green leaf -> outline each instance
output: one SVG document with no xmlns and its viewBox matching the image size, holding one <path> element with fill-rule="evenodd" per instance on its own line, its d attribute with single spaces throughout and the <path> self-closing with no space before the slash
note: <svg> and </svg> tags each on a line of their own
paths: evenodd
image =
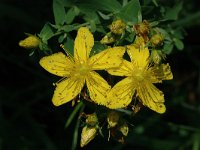
<svg viewBox="0 0 200 150">
<path fill-rule="evenodd" d="M 135 33 L 130 33 L 130 35 L 129 33 L 127 37 L 126 35 L 126 40 L 129 42 L 133 42 L 133 41 L 135 37 Z"/>
<path fill-rule="evenodd" d="M 116 0 L 81 0 L 77 2 L 77 6 L 82 8 L 83 10 L 83 8 L 92 10 L 94 11 L 101 10 L 109 12 L 118 12 L 121 8 L 121 4 Z"/>
<path fill-rule="evenodd" d="M 65 17 L 66 22 L 67 24 L 71 24 L 76 16 L 79 14 L 80 10 L 75 6 L 71 8 L 70 8 L 67 13 Z"/>
<path fill-rule="evenodd" d="M 106 15 L 100 11 L 98 11 L 98 14 L 105 20 L 109 20 L 110 18 L 110 16 L 108 15 Z"/>
<path fill-rule="evenodd" d="M 64 44 L 65 49 L 73 56 L 74 50 L 73 51 L 74 47 L 74 40 L 69 37 L 68 37 L 66 42 Z"/>
<path fill-rule="evenodd" d="M 90 21 L 90 25 L 91 29 L 90 27 L 91 32 L 95 32 L 96 30 L 96 25 L 94 20 L 92 20 Z"/>
<path fill-rule="evenodd" d="M 170 54 L 172 51 L 174 46 L 173 43 L 169 42 L 165 42 L 164 45 L 163 52 L 166 54 Z"/>
<path fill-rule="evenodd" d="M 76 30 L 76 26 L 74 25 L 65 25 L 57 29 L 60 31 L 70 32 L 71 31 Z"/>
<path fill-rule="evenodd" d="M 183 42 L 179 39 L 175 38 L 173 40 L 175 45 L 178 50 L 183 50 L 184 46 Z"/>
<path fill-rule="evenodd" d="M 54 29 L 52 27 L 49 23 L 46 23 L 39 34 L 39 36 L 45 44 L 46 42 L 47 44 L 47 40 L 48 40 L 52 37 L 53 37 L 55 33 L 54 34 Z"/>
<path fill-rule="evenodd" d="M 90 23 L 91 26 L 91 23 L 99 24 L 100 22 L 99 15 L 98 17 L 97 13 L 93 12 L 94 13 L 90 13 L 86 12 L 85 14 L 86 14 L 84 17 L 84 19 L 85 21 Z"/>
<path fill-rule="evenodd" d="M 107 46 L 103 44 L 102 44 L 99 42 L 95 42 L 94 46 L 93 47 L 91 52 L 91 56 L 95 54 L 99 53 L 107 48 Z"/>
<path fill-rule="evenodd" d="M 181 2 L 177 4 L 172 8 L 168 8 L 164 17 L 164 19 L 169 20 L 177 20 L 178 18 L 179 12 L 181 11 L 183 3 Z"/>
<path fill-rule="evenodd" d="M 140 21 L 139 20 L 141 21 L 141 7 L 139 1 L 140 0 L 131 0 L 128 4 L 124 6 L 118 14 L 118 16 L 126 22 L 131 22 L 135 24 L 136 24 Z"/>
<path fill-rule="evenodd" d="M 64 6 L 64 1 L 62 0 L 53 0 L 53 8 L 55 23 L 58 25 L 63 25 L 65 21 L 65 16 L 66 14 Z"/>
<path fill-rule="evenodd" d="M 157 8 L 158 6 L 158 4 L 156 0 L 152 0 L 152 1 Z"/>
<path fill-rule="evenodd" d="M 60 43 L 61 43 L 67 38 L 67 34 L 65 33 L 63 33 L 63 34 L 59 36 L 58 41 Z"/>
</svg>

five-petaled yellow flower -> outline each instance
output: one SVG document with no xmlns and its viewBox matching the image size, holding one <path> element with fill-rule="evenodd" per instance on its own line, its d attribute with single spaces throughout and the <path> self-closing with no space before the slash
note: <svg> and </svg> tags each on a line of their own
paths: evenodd
<svg viewBox="0 0 200 150">
<path fill-rule="evenodd" d="M 139 99 L 139 100 L 142 104 L 159 113 L 164 113 L 166 109 L 164 103 L 164 96 L 163 92 L 157 89 L 153 84 L 154 83 L 161 83 L 163 79 L 164 80 L 169 80 L 173 78 L 172 72 L 171 72 L 169 64 L 161 64 L 160 66 L 150 63 L 149 50 L 144 45 L 139 47 L 136 47 L 136 45 L 129 45 L 131 46 L 127 46 L 127 50 L 129 57 L 130 55 L 131 62 L 124 60 L 122 64 L 119 68 L 115 69 L 109 69 L 109 73 L 113 75 L 122 76 L 126 76 L 126 78 L 117 83 L 112 89 L 111 91 L 108 95 L 109 101 L 107 105 L 109 108 L 113 109 L 122 108 L 127 106 L 131 103 L 133 95 L 135 94 Z"/>
<path fill-rule="evenodd" d="M 91 51 L 94 44 L 94 40 L 93 36 L 89 30 L 89 29 L 85 27 L 81 27 L 78 31 L 77 36 L 75 40 L 74 47 L 74 57 L 68 56 L 60 52 L 49 56 L 43 57 L 40 61 L 40 65 L 49 72 L 58 76 L 64 77 L 63 79 L 55 85 L 57 86 L 54 92 L 53 98 L 52 100 L 54 105 L 58 106 L 70 101 L 76 97 L 80 93 L 86 82 L 87 87 L 89 92 L 89 95 L 92 101 L 98 104 L 103 105 L 107 105 L 106 98 L 107 93 L 111 88 L 109 84 L 97 73 L 93 70 L 100 70 L 107 69 L 119 66 L 122 62 L 122 57 L 125 51 L 124 47 L 117 47 L 109 48 L 93 56 L 89 57 Z"/>
</svg>

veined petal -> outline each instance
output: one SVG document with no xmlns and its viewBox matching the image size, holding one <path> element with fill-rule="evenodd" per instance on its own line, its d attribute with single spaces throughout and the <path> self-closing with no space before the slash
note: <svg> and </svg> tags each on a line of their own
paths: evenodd
<svg viewBox="0 0 200 150">
<path fill-rule="evenodd" d="M 137 90 L 137 96 L 139 97 L 142 104 L 159 113 L 164 113 L 166 110 L 164 103 L 164 96 L 163 92 L 157 89 L 153 84 L 149 83 L 150 84 L 146 83 L 144 83 L 138 87 Z"/>
<path fill-rule="evenodd" d="M 69 58 L 65 55 L 63 53 L 59 52 L 60 53 L 51 54 L 53 55 L 43 57 L 40 61 L 41 62 L 39 62 L 42 67 L 49 72 L 58 76 L 64 77 L 65 76 L 69 76 L 69 75 L 71 72 L 74 66 L 74 62 L 71 61 L 70 58 Z"/>
<path fill-rule="evenodd" d="M 125 52 L 125 47 L 112 47 L 114 48 L 109 48 L 93 56 L 89 59 L 89 65 L 91 65 L 92 69 L 95 70 L 100 70 L 112 68 L 118 67 L 122 62 L 122 57 Z"/>
<path fill-rule="evenodd" d="M 61 105 L 70 101 L 78 95 L 81 91 L 84 85 L 85 81 L 85 79 L 83 78 L 77 78 L 71 77 L 69 78 L 64 80 L 57 84 L 57 86 L 54 92 L 53 98 L 52 101 L 55 106 L 57 106 Z"/>
<path fill-rule="evenodd" d="M 89 30 L 89 29 L 85 27 L 81 27 L 78 31 L 77 36 L 75 40 L 74 49 L 74 57 L 76 62 L 81 63 L 86 62 L 89 57 L 90 53 L 91 50 L 94 44 L 94 39 L 92 34 Z"/>
<path fill-rule="evenodd" d="M 130 56 L 132 63 L 136 64 L 138 68 L 139 67 L 143 68 L 148 66 L 147 65 L 149 64 L 149 52 L 148 48 L 138 49 L 140 48 L 134 48 L 136 47 L 132 45 L 128 45 L 130 46 L 127 46 L 127 51 L 129 56 Z"/>
<path fill-rule="evenodd" d="M 152 76 L 153 78 L 152 83 L 158 83 L 163 81 L 161 80 L 169 80 L 173 79 L 173 75 L 170 68 L 169 64 L 162 64 L 158 66 L 156 64 L 155 66 L 150 68 L 150 69 L 152 72 L 153 76 Z"/>
<path fill-rule="evenodd" d="M 98 104 L 103 105 L 107 104 L 106 103 L 106 98 L 107 92 L 109 92 L 111 88 L 109 84 L 97 73 L 93 71 L 91 71 L 88 75 L 86 79 L 87 89 L 88 87 L 90 97 L 92 101 L 93 101 Z"/>
<path fill-rule="evenodd" d="M 132 100 L 132 98 L 135 92 L 136 85 L 134 84 L 133 83 L 132 79 L 129 77 L 126 78 L 117 83 L 111 90 L 108 94 L 108 101 L 106 107 L 110 108 L 111 109 L 116 109 L 125 107 L 129 105 Z"/>
<path fill-rule="evenodd" d="M 107 70 L 109 74 L 117 76 L 131 76 L 132 75 L 133 67 L 132 63 L 126 60 L 123 60 L 122 64 L 118 67 L 116 68 L 112 68 Z"/>
</svg>

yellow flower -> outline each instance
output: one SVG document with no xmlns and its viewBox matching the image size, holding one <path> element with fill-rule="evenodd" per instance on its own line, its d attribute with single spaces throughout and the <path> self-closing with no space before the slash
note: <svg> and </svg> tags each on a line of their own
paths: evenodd
<svg viewBox="0 0 200 150">
<path fill-rule="evenodd" d="M 19 47 L 20 46 L 27 49 L 36 48 L 39 46 L 40 42 L 39 38 L 37 36 L 33 35 L 29 35 L 28 37 L 23 40 L 22 39 L 19 43 Z"/>
<path fill-rule="evenodd" d="M 58 106 L 68 102 L 75 98 L 81 91 L 86 82 L 87 87 L 89 91 L 89 93 L 91 100 L 98 104 L 106 105 L 106 94 L 111 88 L 109 84 L 97 73 L 93 70 L 99 70 L 108 69 L 114 67 L 118 67 L 122 62 L 122 57 L 125 51 L 124 47 L 117 47 L 109 48 L 91 57 L 89 57 L 92 48 L 94 44 L 94 40 L 93 36 L 89 30 L 85 27 L 81 27 L 78 31 L 74 46 L 74 57 L 67 56 L 60 52 L 49 56 L 43 57 L 40 61 L 40 65 L 49 72 L 58 76 L 63 77 L 61 81 L 56 84 L 57 86 L 54 92 L 53 99 L 52 99 L 54 106 Z"/>
<path fill-rule="evenodd" d="M 108 72 L 113 75 L 122 76 L 126 76 L 126 78 L 117 83 L 112 89 L 110 93 L 108 94 L 109 102 L 108 107 L 112 109 L 121 108 L 128 106 L 131 101 L 134 94 L 139 98 L 139 100 L 142 104 L 159 113 L 164 113 L 166 109 L 164 103 L 164 96 L 163 92 L 157 89 L 153 84 L 154 83 L 162 83 L 162 80 L 169 80 L 173 78 L 173 76 L 171 72 L 169 64 L 154 65 L 150 63 L 149 52 L 148 48 L 143 47 L 137 48 L 136 49 L 134 45 L 131 45 L 127 47 L 127 51 L 130 57 L 131 61 L 131 62 L 124 60 L 122 64 L 119 68 L 115 69 L 109 69 Z"/>
</svg>

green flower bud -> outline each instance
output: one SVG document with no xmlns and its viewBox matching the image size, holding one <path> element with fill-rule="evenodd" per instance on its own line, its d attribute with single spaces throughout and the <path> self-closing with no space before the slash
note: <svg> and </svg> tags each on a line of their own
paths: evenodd
<svg viewBox="0 0 200 150">
<path fill-rule="evenodd" d="M 96 113 L 92 113 L 94 114 L 90 114 L 86 115 L 87 119 L 86 117 L 86 124 L 89 126 L 93 127 L 98 125 L 98 119 Z"/>
</svg>

